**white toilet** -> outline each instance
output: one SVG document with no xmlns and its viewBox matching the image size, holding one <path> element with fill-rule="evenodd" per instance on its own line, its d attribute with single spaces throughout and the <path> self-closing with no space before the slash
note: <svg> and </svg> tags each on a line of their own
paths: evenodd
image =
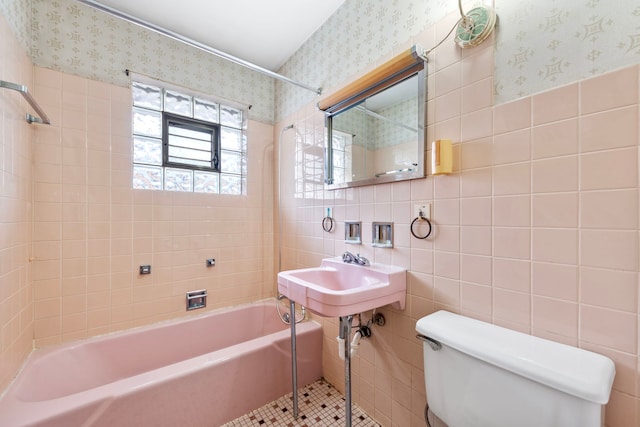
<svg viewBox="0 0 640 427">
<path fill-rule="evenodd" d="M 416 325 L 418 337 L 424 341 L 424 371 L 429 409 L 450 427 L 601 427 L 603 418 L 603 405 L 607 403 L 615 374 L 614 363 L 608 358 L 592 352 L 528 335 L 445 311 L 438 311 L 419 320 Z"/>
</svg>

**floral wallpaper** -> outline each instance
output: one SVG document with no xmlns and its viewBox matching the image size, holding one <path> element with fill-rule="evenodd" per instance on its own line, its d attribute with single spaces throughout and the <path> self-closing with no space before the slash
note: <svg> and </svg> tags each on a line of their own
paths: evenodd
<svg viewBox="0 0 640 427">
<path fill-rule="evenodd" d="M 317 98 L 312 92 L 274 80 L 157 34 L 109 16 L 72 0 L 0 0 L 0 10 L 37 65 L 121 85 L 130 84 L 123 70 L 129 68 L 140 73 L 234 101 L 253 105 L 250 114 L 252 119 L 271 123 L 292 113 Z M 495 7 L 499 17 L 495 43 L 495 100 L 497 104 L 628 65 L 640 62 L 640 5 L 637 0 L 483 0 Z M 349 0 L 278 70 L 282 74 L 310 85 L 330 89 L 342 84 L 391 52 L 394 47 L 410 40 L 423 30 L 432 26 L 457 9 L 456 0 Z M 479 1 L 463 2 L 467 10 Z"/>
<path fill-rule="evenodd" d="M 127 69 L 215 96 L 252 106 L 249 114 L 251 119 L 269 123 L 273 121 L 274 81 L 270 78 L 135 25 L 113 17 L 72 0 L 0 0 L 3 13 L 16 31 L 19 39 L 28 39 L 29 35 L 20 28 L 29 28 L 23 21 L 31 20 L 31 38 L 30 42 L 32 59 L 35 65 L 53 69 L 122 86 L 128 86 L 130 82 L 124 71 Z"/>
<path fill-rule="evenodd" d="M 334 88 L 389 53 L 396 46 L 405 42 L 429 26 L 433 25 L 458 6 L 456 0 L 347 0 L 338 10 L 280 69 L 280 73 L 297 80 L 326 89 Z M 284 101 L 277 105 L 276 118 L 285 117 L 314 99 L 313 93 L 288 85 L 277 82 L 277 98 Z"/>
<path fill-rule="evenodd" d="M 374 144 L 369 148 L 378 149 L 405 143 L 411 141 L 417 141 L 418 131 L 418 106 L 417 97 L 391 106 L 386 109 L 379 112 L 380 115 L 389 119 L 390 123 L 379 119 L 369 118 L 369 121 L 373 124 L 374 134 L 372 138 Z"/>
<path fill-rule="evenodd" d="M 622 67 L 640 62 L 640 5 L 637 0 L 488 0 L 462 3 L 466 11 L 479 3 L 493 4 L 498 15 L 495 58 L 495 103 L 498 104 Z M 280 70 L 283 74 L 327 88 L 342 84 L 391 51 L 393 47 L 406 41 L 440 20 L 449 13 L 457 11 L 457 2 L 453 0 L 394 1 L 348 0 L 328 22 L 316 32 Z M 282 100 L 277 107 L 277 117 L 285 117 L 313 99 L 312 94 L 277 83 L 278 99 Z"/>
<path fill-rule="evenodd" d="M 640 3 L 636 0 L 521 0 L 517 1 L 496 0 L 496 8 L 499 18 L 495 60 L 496 103 L 500 103 L 640 62 Z"/>
<path fill-rule="evenodd" d="M 30 29 L 31 23 L 31 13 L 30 0 L 0 0 L 0 14 L 4 16 L 7 22 L 12 29 L 18 40 L 27 53 L 30 49 L 31 43 L 31 33 Z"/>
</svg>

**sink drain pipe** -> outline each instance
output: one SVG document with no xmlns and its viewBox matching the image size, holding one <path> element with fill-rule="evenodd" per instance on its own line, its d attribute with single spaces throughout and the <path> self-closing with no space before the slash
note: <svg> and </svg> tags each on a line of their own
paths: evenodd
<svg viewBox="0 0 640 427">
<path fill-rule="evenodd" d="M 343 340 L 342 350 L 344 355 L 340 357 L 345 360 L 345 427 L 351 427 L 352 423 L 352 408 L 351 385 L 351 346 L 344 345 L 344 340 L 349 340 L 351 331 L 351 324 L 353 319 L 353 315 L 343 316 L 339 317 L 339 339 Z"/>
<path fill-rule="evenodd" d="M 351 340 L 349 352 L 350 356 L 355 355 L 360 344 L 360 340 L 362 337 L 362 333 L 358 329 L 354 334 L 353 339 Z M 337 337 L 338 347 L 338 353 L 341 360 L 345 360 L 345 344 L 348 340 L 341 337 Z"/>
<path fill-rule="evenodd" d="M 297 381 L 297 364 L 296 341 L 296 332 L 295 309 L 295 302 L 290 299 L 290 315 L 291 345 L 291 353 L 292 361 L 291 365 L 292 369 L 292 381 L 293 413 L 294 419 L 298 419 L 298 404 Z"/>
<path fill-rule="evenodd" d="M 374 323 L 379 326 L 383 326 L 385 322 L 384 316 L 380 313 L 375 313 L 374 309 L 372 318 L 366 324 L 362 324 L 361 318 L 361 314 L 358 314 L 358 325 L 354 327 L 352 325 L 354 315 L 344 316 L 339 317 L 339 336 L 337 337 L 338 347 L 338 354 L 341 360 L 345 361 L 345 427 L 351 427 L 352 423 L 352 408 L 351 385 L 351 358 L 356 352 L 359 347 L 361 339 L 365 339 L 371 337 L 371 327 Z M 351 332 L 352 328 L 356 329 L 351 340 Z"/>
</svg>

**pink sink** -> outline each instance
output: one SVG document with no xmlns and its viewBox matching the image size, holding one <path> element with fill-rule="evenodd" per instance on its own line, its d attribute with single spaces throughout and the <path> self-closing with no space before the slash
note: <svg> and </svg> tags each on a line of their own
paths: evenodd
<svg viewBox="0 0 640 427">
<path fill-rule="evenodd" d="M 398 309 L 404 309 L 405 305 L 406 285 L 406 269 L 395 266 L 376 263 L 366 266 L 356 264 L 344 263 L 341 258 L 332 258 L 322 260 L 320 267 L 285 271 L 278 273 L 278 291 L 291 300 L 322 316 L 333 317 L 352 315 L 389 304 Z"/>
</svg>

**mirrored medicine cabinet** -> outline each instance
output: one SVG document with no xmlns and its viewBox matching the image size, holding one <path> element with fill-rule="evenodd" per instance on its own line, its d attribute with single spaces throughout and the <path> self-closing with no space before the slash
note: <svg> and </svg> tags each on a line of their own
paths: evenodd
<svg viewBox="0 0 640 427">
<path fill-rule="evenodd" d="M 422 48 L 416 45 L 318 103 L 318 107 L 325 112 L 327 136 L 325 151 L 325 185 L 328 190 L 419 178 L 425 176 L 426 76 L 426 57 Z"/>
</svg>

